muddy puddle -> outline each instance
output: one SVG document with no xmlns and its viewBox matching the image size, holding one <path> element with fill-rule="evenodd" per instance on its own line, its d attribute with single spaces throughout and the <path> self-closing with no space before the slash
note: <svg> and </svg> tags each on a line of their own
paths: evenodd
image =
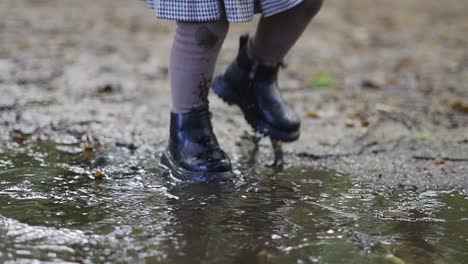
<svg viewBox="0 0 468 264">
<path fill-rule="evenodd" d="M 58 142 L 40 142 L 36 144 L 11 143 L 0 151 L 0 262 L 29 262 L 33 260 L 48 262 L 93 263 L 111 262 L 123 263 L 339 263 L 464 263 L 468 258 L 468 195 L 458 191 L 415 191 L 409 185 L 397 189 L 377 188 L 370 183 L 356 183 L 345 174 L 306 166 L 287 166 L 280 172 L 259 164 L 249 169 L 243 165 L 237 165 L 238 180 L 233 184 L 216 185 L 176 183 L 159 169 L 155 158 L 136 154 L 127 148 L 108 149 L 85 159 L 79 141 L 64 137 Z"/>
</svg>

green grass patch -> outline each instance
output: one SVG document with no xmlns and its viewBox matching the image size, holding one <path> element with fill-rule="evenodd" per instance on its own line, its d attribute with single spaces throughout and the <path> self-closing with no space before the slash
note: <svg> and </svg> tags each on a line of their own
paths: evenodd
<svg viewBox="0 0 468 264">
<path fill-rule="evenodd" d="M 328 74 L 321 72 L 317 72 L 319 73 L 314 74 L 309 82 L 309 86 L 312 88 L 317 89 L 330 89 L 333 85 L 334 82 L 332 77 Z"/>
</svg>

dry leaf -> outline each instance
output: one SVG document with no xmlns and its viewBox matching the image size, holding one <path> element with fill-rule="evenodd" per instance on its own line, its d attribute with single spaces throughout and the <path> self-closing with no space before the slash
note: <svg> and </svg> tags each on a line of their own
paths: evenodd
<svg viewBox="0 0 468 264">
<path fill-rule="evenodd" d="M 311 111 L 313 112 L 308 112 L 307 115 L 307 117 L 312 118 L 320 118 L 320 117 L 319 113 L 315 112 Z"/>
<path fill-rule="evenodd" d="M 94 171 L 93 176 L 97 179 L 101 179 L 103 176 L 103 174 L 99 171 Z"/>
<path fill-rule="evenodd" d="M 452 105 L 452 109 L 453 109 L 460 112 L 467 113 L 468 113 L 468 104 L 461 101 L 455 101 Z"/>
<path fill-rule="evenodd" d="M 27 139 L 27 136 L 20 131 L 18 130 L 12 130 L 10 134 L 11 139 L 15 142 L 21 144 Z"/>
</svg>

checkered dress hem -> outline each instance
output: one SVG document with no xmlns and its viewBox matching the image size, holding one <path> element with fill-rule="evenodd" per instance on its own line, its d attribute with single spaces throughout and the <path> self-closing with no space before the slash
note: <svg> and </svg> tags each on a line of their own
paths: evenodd
<svg viewBox="0 0 468 264">
<path fill-rule="evenodd" d="M 155 10 L 156 16 L 161 19 L 174 20 L 188 22 L 200 22 L 217 21 L 226 18 L 228 22 L 233 23 L 247 22 L 253 19 L 254 13 L 261 13 L 265 18 L 285 11 L 301 3 L 304 0 L 260 0 L 256 1 L 252 0 L 147 0 L 149 7 Z"/>
</svg>

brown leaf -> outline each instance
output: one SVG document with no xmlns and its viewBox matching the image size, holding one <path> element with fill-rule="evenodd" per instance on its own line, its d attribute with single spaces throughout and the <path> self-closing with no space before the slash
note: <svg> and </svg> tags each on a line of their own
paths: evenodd
<svg viewBox="0 0 468 264">
<path fill-rule="evenodd" d="M 97 179 L 101 179 L 103 176 L 102 172 L 101 172 L 97 170 L 93 172 L 93 176 Z"/>
<path fill-rule="evenodd" d="M 15 142 L 20 144 L 24 143 L 24 142 L 27 138 L 27 136 L 20 131 L 18 130 L 14 130 L 10 132 L 10 138 Z"/>
<path fill-rule="evenodd" d="M 450 106 L 452 106 L 452 110 L 453 109 L 460 112 L 464 113 L 468 113 L 468 104 L 464 102 L 460 101 L 456 101 Z"/>
<path fill-rule="evenodd" d="M 307 113 L 307 117 L 312 118 L 320 118 L 320 117 L 319 113 L 312 111 Z"/>
</svg>

